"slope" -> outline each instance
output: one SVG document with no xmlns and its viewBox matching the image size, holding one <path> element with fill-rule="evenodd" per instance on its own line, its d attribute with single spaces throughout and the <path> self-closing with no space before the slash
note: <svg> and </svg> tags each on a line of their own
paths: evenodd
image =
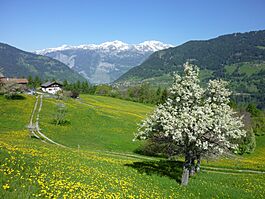
<svg viewBox="0 0 265 199">
<path fill-rule="evenodd" d="M 46 79 L 66 80 L 73 82 L 78 80 L 85 81 L 85 79 L 77 73 L 73 71 L 66 65 L 58 61 L 48 57 L 34 54 L 32 53 L 26 52 L 6 44 L 0 43 L 0 66 L 3 70 L 3 74 L 8 77 L 28 77 L 29 75 L 33 76 L 38 76 L 44 80 Z"/>
<path fill-rule="evenodd" d="M 206 172 L 206 170 L 192 178 L 188 187 L 184 188 L 178 184 L 178 180 L 181 175 L 181 163 L 163 160 L 145 160 L 140 158 L 112 155 L 104 150 L 109 150 L 102 141 L 112 128 L 116 127 L 125 129 L 130 128 L 135 131 L 134 121 L 123 127 L 119 119 L 119 115 L 126 120 L 141 120 L 137 115 L 142 117 L 152 109 L 143 105 L 105 97 L 89 96 L 81 96 L 83 99 L 82 103 L 71 100 L 65 102 L 68 108 L 69 119 L 73 127 L 72 132 L 67 130 L 59 140 L 56 134 L 67 126 L 57 126 L 53 129 L 49 129 L 46 122 L 51 120 L 50 110 L 58 101 L 54 99 L 44 99 L 44 105 L 40 116 L 42 131 L 46 129 L 53 138 L 70 146 L 70 138 L 74 131 L 78 131 L 79 141 L 85 138 L 88 146 L 93 142 L 89 141 L 98 134 L 102 134 L 102 140 L 97 140 L 98 148 L 88 147 L 79 149 L 69 148 L 64 148 L 51 144 L 40 142 L 39 140 L 30 138 L 24 129 L 30 118 L 31 112 L 34 106 L 35 98 L 26 96 L 26 100 L 7 100 L 0 96 L 1 111 L 0 120 L 0 198 L 8 198 L 71 198 L 192 198 L 211 198 L 215 197 L 222 198 L 264 198 L 265 175 L 261 174 L 231 173 Z M 80 126 L 74 120 L 84 120 L 85 115 L 102 120 L 102 123 L 109 122 L 110 130 L 106 129 L 96 134 L 88 134 L 88 128 L 97 127 L 100 122 L 93 121 L 83 129 L 79 131 Z M 108 144 L 116 143 L 116 146 L 112 145 L 114 151 L 121 151 L 116 138 L 123 139 L 122 141 L 131 140 L 132 132 L 123 132 L 127 136 L 120 137 L 119 132 L 112 135 L 112 139 Z M 117 124 L 108 121 L 108 116 L 118 120 Z M 126 151 L 135 147 L 123 145 L 122 150 Z M 74 109 L 84 112 L 78 116 Z M 87 112 L 87 109 L 95 109 L 95 112 Z M 99 118 L 104 113 L 105 117 Z"/>
<path fill-rule="evenodd" d="M 265 61 L 265 30 L 261 31 L 256 31 L 245 33 L 238 33 L 225 35 L 212 39 L 204 41 L 190 41 L 179 46 L 155 52 L 145 61 L 140 65 L 131 69 L 125 74 L 118 79 L 118 81 L 134 79 L 138 79 L 141 80 L 153 77 L 161 76 L 179 70 L 182 64 L 188 60 L 193 62 L 202 69 L 206 69 L 212 71 L 214 75 L 220 77 L 224 76 L 224 66 L 242 62 L 261 61 Z"/>
<path fill-rule="evenodd" d="M 182 64 L 187 61 L 191 62 L 199 66 L 201 70 L 201 76 L 202 84 L 205 84 L 210 79 L 221 78 L 230 82 L 230 89 L 235 92 L 233 99 L 238 103 L 256 103 L 259 108 L 265 108 L 265 49 L 265 30 L 242 33 L 238 33 L 221 36 L 216 38 L 204 41 L 190 41 L 174 48 L 171 48 L 153 53 L 147 60 L 140 65 L 133 68 L 118 79 L 115 84 L 124 86 L 143 82 L 147 82 L 154 86 L 168 86 L 173 80 L 172 75 L 174 71 L 182 72 Z"/>
</svg>

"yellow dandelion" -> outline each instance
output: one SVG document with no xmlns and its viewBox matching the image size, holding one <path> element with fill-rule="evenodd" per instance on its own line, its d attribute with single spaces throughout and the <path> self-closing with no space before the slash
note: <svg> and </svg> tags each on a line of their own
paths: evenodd
<svg viewBox="0 0 265 199">
<path fill-rule="evenodd" d="M 3 189 L 6 190 L 10 188 L 9 184 L 5 183 L 7 184 L 3 185 Z"/>
</svg>

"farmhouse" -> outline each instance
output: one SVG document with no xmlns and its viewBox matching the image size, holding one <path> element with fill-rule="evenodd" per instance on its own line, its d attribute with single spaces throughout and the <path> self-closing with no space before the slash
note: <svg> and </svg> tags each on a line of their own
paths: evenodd
<svg viewBox="0 0 265 199">
<path fill-rule="evenodd" d="M 14 78 L 4 77 L 0 77 L 0 82 L 3 84 L 13 84 L 26 85 L 28 84 L 28 80 L 24 78 Z"/>
<path fill-rule="evenodd" d="M 58 83 L 54 81 L 52 82 L 47 82 L 42 84 L 41 87 L 42 91 L 45 92 L 52 94 L 56 94 L 57 92 L 62 90 L 62 84 Z"/>
</svg>

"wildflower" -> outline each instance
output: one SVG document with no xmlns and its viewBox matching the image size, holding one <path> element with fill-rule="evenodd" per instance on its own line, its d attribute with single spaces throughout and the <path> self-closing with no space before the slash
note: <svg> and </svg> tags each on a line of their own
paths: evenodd
<svg viewBox="0 0 265 199">
<path fill-rule="evenodd" d="M 5 183 L 7 184 L 3 185 L 3 189 L 6 190 L 10 188 L 9 184 Z"/>
</svg>

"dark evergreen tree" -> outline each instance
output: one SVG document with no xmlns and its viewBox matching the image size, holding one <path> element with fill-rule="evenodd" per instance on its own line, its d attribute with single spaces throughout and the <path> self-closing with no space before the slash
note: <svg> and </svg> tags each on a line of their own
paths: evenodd
<svg viewBox="0 0 265 199">
<path fill-rule="evenodd" d="M 36 88 L 40 87 L 40 86 L 42 82 L 39 76 L 35 76 L 34 80 L 33 81 L 34 88 Z"/>
</svg>

